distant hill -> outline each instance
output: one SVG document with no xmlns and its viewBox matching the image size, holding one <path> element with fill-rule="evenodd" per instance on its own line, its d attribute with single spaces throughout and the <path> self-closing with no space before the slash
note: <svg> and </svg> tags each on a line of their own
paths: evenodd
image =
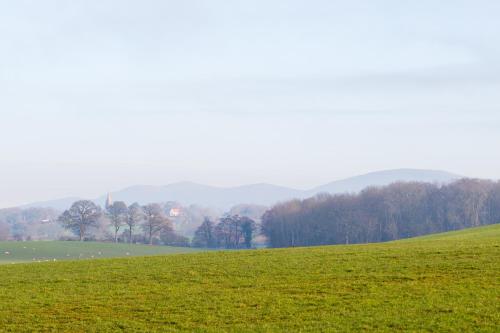
<svg viewBox="0 0 500 333">
<path fill-rule="evenodd" d="M 163 186 L 135 186 L 119 191 L 111 193 L 113 200 L 131 203 L 136 201 L 142 204 L 153 202 L 176 201 L 185 205 L 194 204 L 205 206 L 222 208 L 227 209 L 235 205 L 246 203 L 265 205 L 272 204 L 277 201 L 303 196 L 303 191 L 267 184 L 258 184 L 226 188 L 209 186 L 188 182 L 181 182 Z M 97 199 L 97 203 L 104 203 L 105 195 Z"/>
<path fill-rule="evenodd" d="M 399 181 L 412 181 L 436 183 L 446 183 L 464 177 L 444 171 L 434 170 L 404 169 L 398 169 L 396 170 L 388 170 L 370 173 L 341 180 L 332 182 L 315 188 L 310 191 L 310 194 L 314 194 L 323 192 L 332 193 L 358 192 L 369 186 L 384 186 Z"/>
<path fill-rule="evenodd" d="M 334 193 L 357 192 L 369 186 L 382 186 L 398 181 L 413 181 L 447 183 L 462 177 L 445 171 L 409 169 L 398 169 L 370 173 L 325 184 L 309 190 L 302 190 L 262 183 L 235 187 L 217 187 L 188 182 L 182 182 L 161 186 L 132 186 L 112 193 L 113 200 L 129 203 L 136 202 L 143 204 L 154 202 L 176 201 L 184 205 L 196 204 L 206 206 L 227 209 L 239 204 L 251 204 L 269 206 L 281 201 L 297 198 L 304 198 L 323 192 Z M 49 207 L 61 210 L 66 208 L 78 198 L 68 198 L 58 200 L 34 203 L 27 205 L 29 207 Z M 102 196 L 93 200 L 97 203 L 104 205 L 106 196 L 102 195 Z"/>
<path fill-rule="evenodd" d="M 70 207 L 72 203 L 76 201 L 82 199 L 78 197 L 66 197 L 68 198 L 64 198 L 32 203 L 25 205 L 24 205 L 20 208 L 35 208 L 39 207 L 50 208 L 60 211 L 61 211 Z"/>
</svg>

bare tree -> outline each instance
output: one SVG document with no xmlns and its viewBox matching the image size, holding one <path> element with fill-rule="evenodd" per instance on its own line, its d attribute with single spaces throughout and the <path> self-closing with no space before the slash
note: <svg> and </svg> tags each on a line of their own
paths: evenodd
<svg viewBox="0 0 500 333">
<path fill-rule="evenodd" d="M 193 245 L 197 247 L 213 248 L 217 246 L 216 237 L 214 227 L 214 223 L 206 216 L 203 222 L 197 229 L 194 236 L 193 241 Z"/>
<path fill-rule="evenodd" d="M 179 235 L 176 233 L 171 223 L 167 219 L 167 222 L 162 226 L 160 231 L 159 234 L 159 238 L 161 241 L 163 245 L 176 246 L 188 247 L 189 245 L 189 238 Z"/>
<path fill-rule="evenodd" d="M 232 246 L 232 220 L 229 215 L 224 217 L 220 218 L 218 224 L 215 226 L 214 231 L 216 236 L 217 242 L 217 247 L 226 248 L 231 248 Z"/>
<path fill-rule="evenodd" d="M 252 245 L 253 235 L 256 229 L 256 225 L 255 221 L 247 217 L 241 217 L 241 229 L 243 236 L 244 240 L 244 244 L 246 248 L 251 248 Z"/>
<path fill-rule="evenodd" d="M 58 221 L 67 229 L 69 229 L 79 236 L 79 240 L 83 241 L 85 235 L 89 228 L 96 225 L 98 220 L 101 215 L 101 211 L 100 207 L 96 205 L 91 201 L 86 200 L 82 200 L 74 203 L 69 210 L 64 211 L 63 214 L 59 216 Z"/>
<path fill-rule="evenodd" d="M 158 204 L 149 204 L 142 207 L 144 214 L 144 222 L 142 226 L 147 235 L 150 245 L 154 244 L 153 243 L 153 239 L 162 229 L 169 221 L 166 217 L 160 205 Z"/>
<path fill-rule="evenodd" d="M 235 249 L 245 247 L 250 249 L 253 236 L 253 234 L 256 229 L 256 223 L 251 219 L 247 217 L 241 217 L 237 215 L 227 215 L 219 219 L 219 222 L 214 228 L 210 221 L 206 221 L 199 227 L 195 236 L 195 242 L 209 244 L 213 242 L 215 247 L 231 248 Z M 211 236 L 214 240 L 210 242 Z"/>
<path fill-rule="evenodd" d="M 127 210 L 127 214 L 125 222 L 127 224 L 129 231 L 128 229 L 129 239 L 129 243 L 132 243 L 133 238 L 132 240 L 133 229 L 143 220 L 144 216 L 144 214 L 141 207 L 138 203 L 133 203 L 135 204 L 130 205 Z"/>
<path fill-rule="evenodd" d="M 126 204 L 122 201 L 116 201 L 106 207 L 106 215 L 109 220 L 114 232 L 114 242 L 117 243 L 118 241 L 118 233 L 122 225 L 124 225 L 127 218 L 127 214 L 128 208 Z"/>
</svg>

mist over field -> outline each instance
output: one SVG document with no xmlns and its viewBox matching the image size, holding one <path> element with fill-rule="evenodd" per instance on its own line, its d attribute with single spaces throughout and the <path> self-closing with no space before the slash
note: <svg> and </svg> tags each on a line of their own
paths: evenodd
<svg viewBox="0 0 500 333">
<path fill-rule="evenodd" d="M 419 1 L 315 0 L 231 1 L 215 0 L 20 0 L 0 2 L 0 311 L 0 332 L 415 332 L 499 332 L 500 273 L 500 73 L 500 2 L 495 0 L 423 0 Z"/>
<path fill-rule="evenodd" d="M 376 2 L 358 1 L 231 1 L 101 1 L 20 1 L 0 3 L 0 124 L 2 160 L 0 167 L 0 208 L 67 197 L 93 198 L 134 185 L 160 186 L 185 181 L 222 187 L 264 183 L 306 190 L 328 182 L 380 170 L 406 168 L 444 170 L 469 177 L 499 179 L 500 161 L 490 144 L 500 141 L 498 90 L 500 82 L 500 46 L 494 42 L 500 29 L 498 21 L 499 5 L 495 0 L 425 1 L 410 3 L 386 0 Z"/>
</svg>

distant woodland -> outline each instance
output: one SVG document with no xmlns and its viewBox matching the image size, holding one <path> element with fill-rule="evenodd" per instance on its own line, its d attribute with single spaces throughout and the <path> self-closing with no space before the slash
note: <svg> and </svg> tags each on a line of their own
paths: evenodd
<svg viewBox="0 0 500 333">
<path fill-rule="evenodd" d="M 117 201 L 103 207 L 90 200 L 80 200 L 75 202 L 66 210 L 62 212 L 49 208 L 16 208 L 0 209 L 0 241 L 51 240 L 69 240 L 141 243 L 159 245 L 186 246 L 201 246 L 203 243 L 199 236 L 191 240 L 201 225 L 207 226 L 207 221 L 216 221 L 220 226 L 214 234 L 218 236 L 217 240 L 210 238 L 204 247 L 212 247 L 235 248 L 250 247 L 257 237 L 257 223 L 268 208 L 264 206 L 243 204 L 235 206 L 226 212 L 195 205 L 183 206 L 175 202 L 156 203 L 144 205 L 134 204 L 128 205 L 121 201 Z M 174 216 L 170 214 L 172 209 L 178 209 L 179 214 Z M 244 235 L 240 233 L 240 224 L 245 228 Z M 235 224 L 237 229 L 238 240 L 233 232 Z M 229 234 L 224 238 L 225 232 Z"/>
<path fill-rule="evenodd" d="M 271 208 L 255 205 L 238 205 L 224 213 L 212 209 L 195 206 L 182 207 L 182 214 L 173 217 L 168 214 L 171 209 L 180 205 L 173 202 L 143 205 L 134 204 L 128 205 L 120 200 L 102 208 L 91 201 L 82 200 L 76 202 L 64 212 L 43 208 L 16 208 L 0 210 L 0 240 L 44 240 L 57 239 L 90 241 L 90 240 L 231 249 L 248 248 L 257 246 L 284 247 L 381 242 L 489 224 L 500 223 L 500 183 L 486 180 L 462 179 L 446 185 L 441 185 L 421 182 L 400 182 L 382 187 L 370 187 L 356 194 L 342 194 L 338 195 L 320 194 L 306 200 L 292 200 L 277 204 Z"/>
<path fill-rule="evenodd" d="M 500 223 L 500 183 L 484 180 L 463 179 L 444 186 L 427 183 L 396 183 L 383 187 L 368 188 L 357 194 L 331 195 L 325 194 L 304 200 L 294 200 L 278 204 L 264 214 L 262 218 L 262 232 L 267 238 L 269 247 L 289 247 L 318 245 L 381 242 L 496 223 Z"/>
<path fill-rule="evenodd" d="M 0 209 L 0 241 L 11 240 L 40 240 L 57 239 L 62 231 L 62 227 L 53 221 L 56 221 L 59 213 L 53 209 L 47 208 L 29 208 L 25 209 L 17 208 Z"/>
</svg>

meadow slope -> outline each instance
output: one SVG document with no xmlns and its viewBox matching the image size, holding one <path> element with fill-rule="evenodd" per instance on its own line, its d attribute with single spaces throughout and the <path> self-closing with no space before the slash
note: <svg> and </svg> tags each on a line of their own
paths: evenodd
<svg viewBox="0 0 500 333">
<path fill-rule="evenodd" d="M 500 325 L 500 224 L 457 232 L 381 244 L 198 253 L 163 256 L 7 265 L 0 266 L 0 330 L 16 332 L 47 331 L 89 331 L 228 332 L 341 332 L 349 331 L 498 332 Z"/>
</svg>

